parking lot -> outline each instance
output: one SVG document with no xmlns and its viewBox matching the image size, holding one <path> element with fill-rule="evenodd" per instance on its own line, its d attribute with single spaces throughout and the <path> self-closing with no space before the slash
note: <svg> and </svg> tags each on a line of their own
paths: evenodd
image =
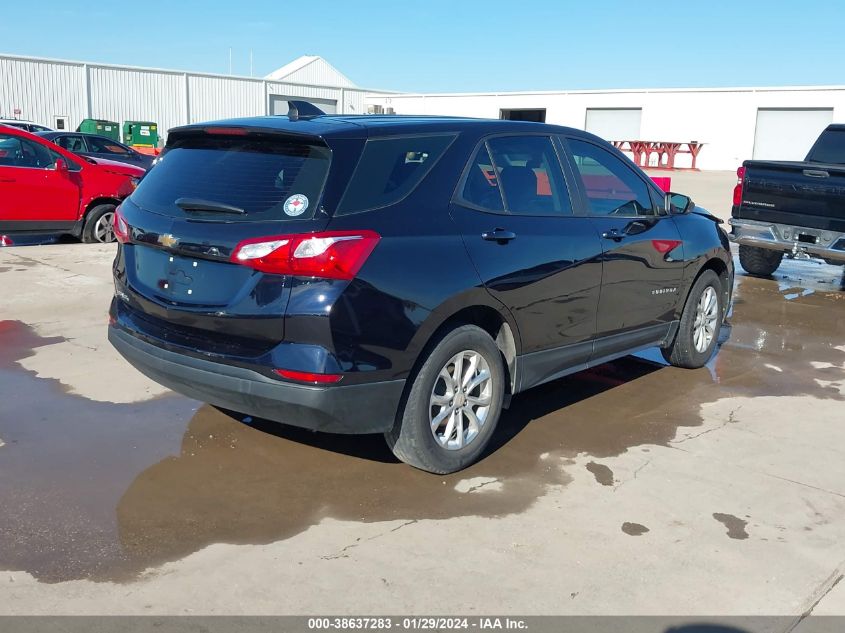
<svg viewBox="0 0 845 633">
<path fill-rule="evenodd" d="M 447 477 L 428 474 L 397 462 L 379 437 L 326 436 L 239 417 L 173 394 L 136 373 L 106 342 L 106 309 L 112 293 L 111 267 L 114 245 L 65 244 L 0 249 L 0 550 L 0 614 L 470 613 L 671 614 L 845 614 L 845 423 L 845 284 L 841 268 L 787 260 L 771 281 L 738 275 L 730 332 L 708 367 L 691 371 L 667 367 L 657 353 L 628 357 L 518 395 L 502 419 L 492 454 L 468 470 Z M 673 175 L 696 200 L 724 216 L 734 176 L 727 173 Z"/>
</svg>

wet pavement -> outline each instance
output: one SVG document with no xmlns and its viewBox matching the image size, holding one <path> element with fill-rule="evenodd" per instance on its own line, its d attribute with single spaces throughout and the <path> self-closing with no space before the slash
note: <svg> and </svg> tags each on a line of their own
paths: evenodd
<svg viewBox="0 0 845 633">
<path fill-rule="evenodd" d="M 666 367 L 657 352 L 630 357 L 550 383 L 515 397 L 500 426 L 488 457 L 466 471 L 442 478 L 397 463 L 380 436 L 327 436 L 233 415 L 172 394 L 129 405 L 98 402 L 70 393 L 56 381 L 38 377 L 18 364 L 36 349 L 62 342 L 60 338 L 40 338 L 29 324 L 12 320 L 0 321 L 0 508 L 0 569 L 26 571 L 47 584 L 74 579 L 130 582 L 146 569 L 180 559 L 213 543 L 260 544 L 291 538 L 326 518 L 365 522 L 506 516 L 524 512 L 551 489 L 569 484 L 571 476 L 564 467 L 585 454 L 593 459 L 585 466 L 599 486 L 614 486 L 616 474 L 600 460 L 620 455 L 633 447 L 674 444 L 680 427 L 699 427 L 701 405 L 736 396 L 794 395 L 842 401 L 842 391 L 827 383 L 842 380 L 845 369 L 845 286 L 841 268 L 787 260 L 772 281 L 738 276 L 730 336 L 708 367 L 691 371 Z M 722 513 L 712 519 L 721 522 L 731 539 L 747 538 L 745 518 Z M 628 521 L 621 528 L 625 535 L 646 538 L 649 527 Z"/>
</svg>

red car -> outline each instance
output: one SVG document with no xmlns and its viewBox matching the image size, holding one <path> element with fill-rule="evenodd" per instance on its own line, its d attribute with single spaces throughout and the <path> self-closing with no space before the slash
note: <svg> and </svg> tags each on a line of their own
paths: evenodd
<svg viewBox="0 0 845 633">
<path fill-rule="evenodd" d="M 87 242 L 114 242 L 113 220 L 116 206 L 135 189 L 145 170 L 131 165 L 99 159 L 83 158 L 31 133 L 8 126 L 0 125 L 0 246 L 15 241 L 15 234 L 70 234 Z"/>
</svg>

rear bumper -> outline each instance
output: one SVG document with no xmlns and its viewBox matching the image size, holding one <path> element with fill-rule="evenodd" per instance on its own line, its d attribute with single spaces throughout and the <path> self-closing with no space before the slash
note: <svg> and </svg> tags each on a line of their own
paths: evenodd
<svg viewBox="0 0 845 633">
<path fill-rule="evenodd" d="M 224 408 L 290 425 L 324 432 L 353 434 L 380 433 L 392 428 L 406 381 L 400 380 L 341 386 L 319 387 L 282 382 L 247 369 L 195 358 L 167 350 L 141 340 L 124 330 L 110 325 L 108 336 L 111 343 L 128 362 L 153 380 L 186 396 Z"/>
<path fill-rule="evenodd" d="M 732 241 L 738 244 L 757 247 L 800 255 L 816 257 L 830 261 L 845 262 L 845 233 L 766 222 L 733 218 L 729 221 L 733 229 L 729 236 Z"/>
</svg>

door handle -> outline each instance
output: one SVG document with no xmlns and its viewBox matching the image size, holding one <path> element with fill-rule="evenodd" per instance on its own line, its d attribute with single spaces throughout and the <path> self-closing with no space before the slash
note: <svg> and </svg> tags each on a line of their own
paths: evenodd
<svg viewBox="0 0 845 633">
<path fill-rule="evenodd" d="M 825 178 L 829 178 L 829 172 L 822 170 L 805 169 L 807 170 L 803 170 L 803 174 L 808 177 Z"/>
<path fill-rule="evenodd" d="M 482 239 L 489 241 L 495 241 L 501 244 L 507 243 L 507 242 L 516 238 L 516 233 L 499 228 L 497 228 L 492 231 L 489 231 L 482 234 Z"/>
<path fill-rule="evenodd" d="M 625 238 L 625 234 L 614 228 L 604 232 L 601 235 L 602 238 L 612 240 L 616 242 L 620 242 Z"/>
<path fill-rule="evenodd" d="M 15 182 L 17 181 L 13 178 L 0 178 L 0 182 Z"/>
</svg>

